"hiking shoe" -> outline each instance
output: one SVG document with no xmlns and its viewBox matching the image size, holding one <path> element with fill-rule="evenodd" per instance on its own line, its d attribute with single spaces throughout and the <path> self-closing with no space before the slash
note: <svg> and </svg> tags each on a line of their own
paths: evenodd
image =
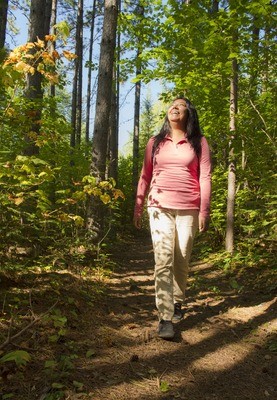
<svg viewBox="0 0 277 400">
<path fill-rule="evenodd" d="M 172 339 L 174 336 L 174 331 L 172 322 L 168 320 L 162 320 L 159 322 L 158 329 L 158 335 L 160 338 L 167 339 Z"/>
<path fill-rule="evenodd" d="M 173 321 L 177 322 L 181 320 L 182 318 L 183 320 L 183 312 L 181 308 L 182 308 L 182 304 L 180 303 L 175 303 L 174 306 L 174 314 L 172 320 Z"/>
</svg>

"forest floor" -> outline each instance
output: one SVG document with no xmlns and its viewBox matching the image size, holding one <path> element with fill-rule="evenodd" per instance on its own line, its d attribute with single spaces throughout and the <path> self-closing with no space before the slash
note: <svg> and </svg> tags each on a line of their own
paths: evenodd
<svg viewBox="0 0 277 400">
<path fill-rule="evenodd" d="M 235 277 L 208 263 L 203 263 L 194 255 L 190 273 L 184 319 L 175 325 L 176 337 L 170 342 L 157 337 L 157 314 L 154 303 L 153 256 L 150 238 L 142 232 L 135 237 L 130 236 L 118 246 L 112 257 L 116 265 L 110 276 L 96 281 L 65 270 L 27 272 L 19 276 L 2 276 L 0 280 L 2 308 L 0 323 L 3 338 L 16 334 L 16 330 L 5 317 L 9 305 L 13 304 L 15 317 L 20 315 L 20 323 L 27 324 L 36 316 L 42 316 L 28 330 L 12 340 L 8 351 L 24 350 L 31 356 L 31 360 L 19 367 L 9 361 L 0 366 L 0 394 L 3 399 L 29 400 L 82 399 L 105 400 L 175 400 L 260 400 L 277 398 L 277 346 L 276 342 L 277 320 L 276 298 L 272 290 L 254 286 L 256 270 L 245 269 L 245 273 Z M 48 310 L 47 316 L 41 315 Z M 25 317 L 23 311 L 25 303 Z"/>
</svg>

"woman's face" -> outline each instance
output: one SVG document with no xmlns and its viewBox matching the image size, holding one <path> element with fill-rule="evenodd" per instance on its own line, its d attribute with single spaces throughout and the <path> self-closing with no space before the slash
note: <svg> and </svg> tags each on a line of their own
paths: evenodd
<svg viewBox="0 0 277 400">
<path fill-rule="evenodd" d="M 176 99 L 169 108 L 167 114 L 170 124 L 171 122 L 180 123 L 184 128 L 188 113 L 186 101 L 183 99 Z"/>
</svg>

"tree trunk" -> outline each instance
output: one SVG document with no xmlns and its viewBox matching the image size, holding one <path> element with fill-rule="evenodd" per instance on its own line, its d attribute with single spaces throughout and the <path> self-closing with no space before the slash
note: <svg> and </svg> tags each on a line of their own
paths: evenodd
<svg viewBox="0 0 277 400">
<path fill-rule="evenodd" d="M 7 19 L 8 7 L 8 1 L 10 0 L 0 0 L 0 49 L 2 49 L 3 48 L 5 44 L 6 32 Z"/>
<path fill-rule="evenodd" d="M 135 89 L 134 119 L 133 142 L 133 169 L 132 173 L 133 193 L 133 199 L 135 199 L 138 180 L 139 174 L 138 164 L 139 158 L 139 140 L 140 118 L 140 112 L 141 90 L 141 80 L 136 82 Z M 141 61 L 140 57 L 141 51 L 141 44 L 139 41 L 138 45 L 136 61 L 136 76 L 140 76 L 142 68 L 141 67 Z M 144 15 L 144 9 L 140 2 L 136 8 L 136 12 L 139 18 L 142 19 Z"/>
<path fill-rule="evenodd" d="M 269 64 L 270 66 L 269 59 L 269 51 L 270 53 L 269 47 L 270 49 L 269 42 L 270 44 L 269 36 L 269 32 L 270 30 L 268 26 L 266 26 L 264 31 L 264 35 L 265 39 L 264 38 L 263 55 L 263 60 L 262 65 L 263 63 L 262 84 L 262 91 L 263 93 L 267 93 L 268 89 L 269 75 Z"/>
<path fill-rule="evenodd" d="M 228 172 L 228 184 L 227 207 L 226 236 L 225 243 L 225 248 L 228 253 L 233 253 L 234 247 L 234 217 L 235 201 L 236 179 L 236 175 L 234 153 L 234 141 L 236 130 L 236 120 L 235 120 L 237 112 L 238 72 L 238 66 L 236 58 L 232 60 L 232 75 L 230 87 L 230 132 L 229 149 Z"/>
<path fill-rule="evenodd" d="M 54 35 L 56 34 L 56 30 L 55 25 L 56 25 L 57 9 L 57 4 L 58 0 L 52 0 L 51 18 L 50 21 L 50 32 L 53 36 Z M 50 95 L 53 97 L 55 97 L 55 85 L 53 84 L 51 84 L 50 91 Z M 50 50 L 53 52 L 55 49 L 55 43 L 51 42 L 51 45 Z"/>
<path fill-rule="evenodd" d="M 120 57 L 120 50 L 121 52 L 120 45 L 121 39 L 120 32 L 118 32 L 117 37 L 117 58 L 116 56 L 117 63 L 114 69 L 114 83 L 112 97 L 112 103 L 110 115 L 111 120 L 110 122 L 111 126 L 110 130 L 109 161 L 109 176 L 113 178 L 117 183 L 118 177 L 118 149 L 119 127 L 119 99 L 120 85 L 119 81 L 120 71 L 120 63 L 119 65 Z M 119 14 L 121 10 L 121 3 L 119 0 L 118 9 Z"/>
<path fill-rule="evenodd" d="M 82 104 L 82 62 L 83 40 L 83 0 L 78 0 L 77 23 L 76 27 L 75 44 L 75 52 L 76 56 L 74 69 L 74 73 L 72 95 L 71 125 L 72 126 L 71 139 L 70 141 L 71 147 L 79 146 L 81 139 L 81 126 Z"/>
<path fill-rule="evenodd" d="M 117 111 L 118 107 L 117 100 L 117 95 L 115 89 L 117 81 L 116 72 L 116 68 L 114 68 L 114 87 L 112 93 L 111 105 L 110 118 L 109 137 L 108 146 L 108 162 L 109 160 L 107 176 L 114 178 L 117 182 L 117 177 L 118 155 L 118 130 Z"/>
<path fill-rule="evenodd" d="M 117 15 L 117 0 L 105 0 L 105 5 L 103 29 L 102 39 L 100 53 L 98 84 L 95 117 L 93 141 L 92 148 L 92 153 L 91 174 L 96 177 L 99 181 L 105 178 L 106 164 L 106 157 L 109 123 L 109 118 L 111 106 L 113 78 L 114 55 L 116 39 Z"/>
<path fill-rule="evenodd" d="M 92 70 L 92 62 L 93 48 L 94 28 L 95 24 L 96 6 L 96 0 L 94 0 L 93 3 L 92 13 L 91 17 L 90 36 L 89 50 L 88 69 L 88 74 L 87 95 L 86 116 L 86 131 L 85 135 L 86 143 L 89 143 L 90 129 L 89 131 L 90 124 L 90 120 L 91 98 L 91 92 Z"/>
<path fill-rule="evenodd" d="M 140 113 L 140 109 L 141 87 L 141 82 L 139 79 L 135 86 L 135 96 L 134 115 L 134 119 L 133 142 L 133 169 L 132 173 L 133 189 L 133 198 L 135 198 L 139 172 L 138 168 L 139 152 L 139 131 Z M 141 51 L 137 51 L 137 61 L 136 76 L 141 75 L 141 65 L 139 56 Z"/>
<path fill-rule="evenodd" d="M 79 63 L 78 74 L 78 79 L 77 100 L 77 105 L 76 128 L 76 142 L 79 149 L 81 142 L 82 115 L 82 97 L 83 75 L 83 0 L 79 0 L 78 8 L 78 12 L 79 38 L 77 38 L 77 42 L 79 47 L 78 50 Z"/>
<path fill-rule="evenodd" d="M 110 114 L 113 84 L 113 76 L 114 56 L 116 41 L 117 18 L 118 10 L 118 0 L 105 0 L 104 9 L 104 17 L 102 38 L 100 50 L 100 57 L 97 96 L 96 103 L 95 118 L 93 139 L 92 148 L 91 174 L 99 182 L 105 178 L 107 148 L 109 128 L 109 118 Z M 93 198 L 93 203 L 90 203 L 88 210 L 87 228 L 97 241 L 103 228 L 103 216 L 101 204 L 96 198 Z"/>
<path fill-rule="evenodd" d="M 42 109 L 43 90 L 42 89 L 42 75 L 37 71 L 32 75 L 27 73 L 27 81 L 25 93 L 26 98 L 29 99 L 31 105 L 30 114 L 32 121 L 30 132 L 25 137 L 27 145 L 24 151 L 24 155 L 34 155 L 39 153 L 39 149 L 36 145 L 36 138 L 40 132 L 40 124 Z M 30 8 L 30 22 L 28 36 L 28 42 L 33 42 L 37 41 L 37 38 L 44 40 L 45 35 L 49 33 L 52 0 L 32 0 Z"/>
<path fill-rule="evenodd" d="M 217 0 L 213 0 L 212 3 L 211 13 L 213 13 L 213 14 L 218 12 L 219 10 L 219 1 Z"/>
</svg>

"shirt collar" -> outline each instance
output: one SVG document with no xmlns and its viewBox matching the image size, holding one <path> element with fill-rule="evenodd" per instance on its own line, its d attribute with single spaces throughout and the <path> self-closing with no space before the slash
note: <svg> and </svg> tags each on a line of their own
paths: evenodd
<svg viewBox="0 0 277 400">
<path fill-rule="evenodd" d="M 178 142 L 179 143 L 187 142 L 186 143 L 188 142 L 187 137 L 185 137 Z M 172 139 L 170 135 L 168 133 L 165 137 L 165 139 L 172 141 Z"/>
</svg>

